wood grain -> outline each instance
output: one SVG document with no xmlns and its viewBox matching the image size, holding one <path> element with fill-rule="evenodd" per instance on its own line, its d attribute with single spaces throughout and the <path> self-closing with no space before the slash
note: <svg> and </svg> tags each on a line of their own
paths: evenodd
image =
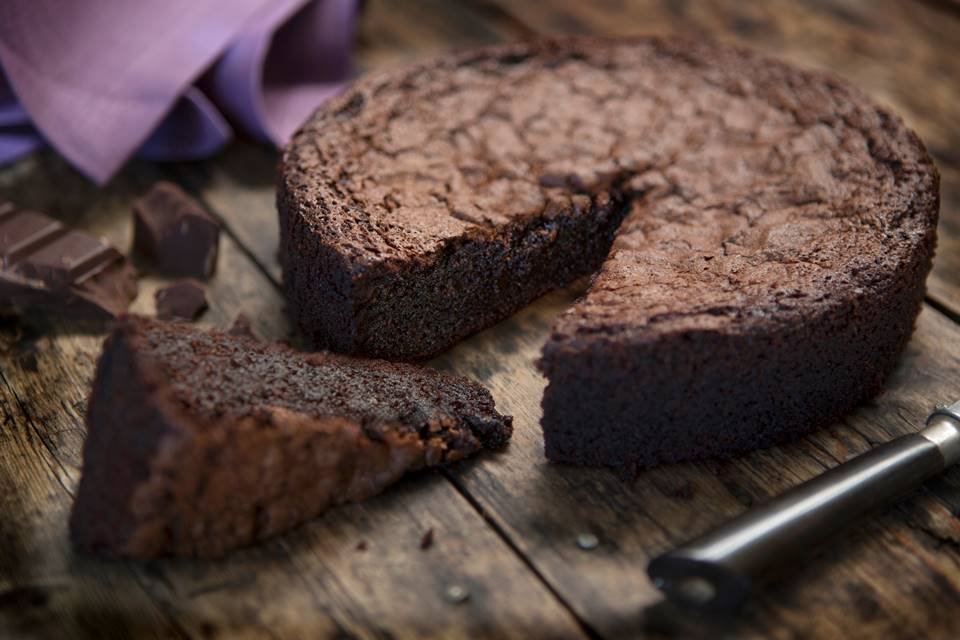
<svg viewBox="0 0 960 640">
<path fill-rule="evenodd" d="M 467 2 L 450 2 L 446 0 L 368 0 L 368 10 L 359 28 L 357 64 L 359 72 L 378 70 L 449 50 L 478 46 L 529 35 L 530 31 L 518 23 L 492 16 L 481 7 L 476 7 Z"/>
</svg>

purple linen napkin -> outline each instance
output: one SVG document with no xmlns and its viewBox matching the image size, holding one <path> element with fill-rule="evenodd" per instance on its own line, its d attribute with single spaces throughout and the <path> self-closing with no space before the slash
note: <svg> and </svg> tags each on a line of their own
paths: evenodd
<svg viewBox="0 0 960 640">
<path fill-rule="evenodd" d="M 232 124 L 261 139 L 281 145 L 318 104 L 338 90 L 349 73 L 349 52 L 358 0 L 166 0 L 160 1 L 98 0 L 67 2 L 60 0 L 2 0 L 0 10 L 0 164 L 48 143 L 97 183 L 105 182 L 136 152 L 155 159 L 192 159 L 212 154 L 232 137 Z"/>
</svg>

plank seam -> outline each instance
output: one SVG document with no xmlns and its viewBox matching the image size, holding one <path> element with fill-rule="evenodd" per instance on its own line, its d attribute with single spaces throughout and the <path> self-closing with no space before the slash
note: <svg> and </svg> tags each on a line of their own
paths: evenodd
<svg viewBox="0 0 960 640">
<path fill-rule="evenodd" d="M 494 21 L 498 21 L 506 26 L 511 30 L 526 38 L 538 37 L 543 34 L 534 27 L 521 19 L 508 10 L 496 3 L 489 0 L 468 0 L 466 4 L 468 4 L 473 12 L 481 15 L 485 17 L 491 17 Z"/>
<path fill-rule="evenodd" d="M 512 539 L 509 535 L 487 512 L 479 500 L 475 498 L 450 470 L 442 468 L 441 473 L 461 496 L 480 516 L 492 530 L 526 567 L 557 601 L 562 607 L 568 611 L 586 637 L 592 640 L 602 640 L 602 636 L 594 629 L 577 613 L 573 607 L 550 582 Z"/>
<path fill-rule="evenodd" d="M 935 298 L 928 295 L 925 297 L 925 301 L 928 305 L 953 322 L 960 325 L 960 314 L 947 305 L 943 303 Z"/>
</svg>

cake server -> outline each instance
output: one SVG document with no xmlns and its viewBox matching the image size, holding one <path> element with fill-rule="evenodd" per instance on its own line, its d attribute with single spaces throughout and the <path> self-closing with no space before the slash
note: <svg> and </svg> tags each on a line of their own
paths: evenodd
<svg viewBox="0 0 960 640">
<path fill-rule="evenodd" d="M 910 492 L 927 479 L 960 460 L 960 404 L 960 400 L 950 405 L 939 405 L 928 417 L 922 431 L 896 438 L 832 469 L 739 516 L 702 537 L 652 560 L 646 570 L 652 581 L 671 601 L 709 611 L 735 611 L 746 599 L 754 586 L 773 577 L 784 564 L 800 556 L 855 519 Z"/>
</svg>

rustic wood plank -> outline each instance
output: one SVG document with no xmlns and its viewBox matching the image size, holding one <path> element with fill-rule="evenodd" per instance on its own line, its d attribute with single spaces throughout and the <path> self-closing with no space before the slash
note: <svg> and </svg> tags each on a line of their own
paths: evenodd
<svg viewBox="0 0 960 640">
<path fill-rule="evenodd" d="M 359 29 L 357 62 L 359 70 L 379 69 L 455 48 L 478 46 L 524 35 L 527 31 L 513 22 L 498 20 L 463 3 L 444 0 L 370 0 Z"/>
<path fill-rule="evenodd" d="M 69 323 L 53 322 L 47 333 L 22 335 L 23 326 L 10 321 L 0 329 L 0 336 L 11 349 L 0 365 L 4 383 L 0 390 L 8 425 L 0 442 L 0 486 L 8 490 L 0 505 L 4 536 L 12 542 L 0 547 L 0 604 L 5 594 L 12 606 L 0 606 L 0 636 L 17 631 L 48 637 L 97 637 L 99 627 L 122 638 L 142 635 L 202 637 L 218 634 L 252 637 L 460 637 L 494 637 L 504 629 L 578 636 L 577 623 L 456 490 L 438 474 L 425 473 L 404 482 L 394 491 L 363 504 L 338 509 L 288 535 L 217 562 L 155 561 L 147 563 L 102 561 L 70 551 L 65 524 L 80 471 L 85 400 L 103 335 L 74 333 Z M 160 175 L 154 167 L 136 164 L 105 191 L 95 190 L 51 154 L 42 154 L 0 176 L 20 204 L 47 210 L 79 226 L 100 232 L 123 248 L 130 240 L 130 201 Z M 286 337 L 278 288 L 250 260 L 230 236 L 223 237 L 217 273 L 207 286 L 211 307 L 202 322 L 225 327 L 241 309 L 250 316 L 258 333 L 267 338 Z M 162 280 L 146 277 L 134 309 L 152 311 L 152 293 Z M 445 588 L 462 584 L 472 594 L 464 604 L 446 602 Z M 433 528 L 435 543 L 428 551 L 420 550 L 421 535 Z M 34 597 L 34 608 L 15 605 Z"/>
<path fill-rule="evenodd" d="M 960 13 L 923 3 L 894 0 L 773 0 L 761 3 L 745 3 L 732 0 L 683 1 L 675 0 L 598 0 L 590 3 L 571 0 L 543 0 L 536 2 L 512 2 L 508 0 L 470 0 L 471 4 L 495 7 L 540 34 L 566 33 L 612 35 L 644 33 L 677 33 L 695 37 L 706 37 L 750 47 L 804 67 L 829 71 L 845 78 L 899 114 L 918 132 L 942 171 L 944 200 L 939 229 L 941 244 L 930 281 L 930 294 L 942 305 L 960 315 L 960 208 L 956 194 L 960 189 L 960 73 L 960 56 L 955 54 L 960 37 Z"/>
<path fill-rule="evenodd" d="M 954 319 L 960 321 L 960 146 L 954 147 L 956 156 L 950 164 L 938 160 L 941 176 L 941 214 L 935 268 L 927 280 L 928 292 L 932 299 L 940 303 Z M 960 80 L 958 80 L 958 95 L 960 95 Z M 960 130 L 960 120 L 956 127 Z"/>
</svg>

